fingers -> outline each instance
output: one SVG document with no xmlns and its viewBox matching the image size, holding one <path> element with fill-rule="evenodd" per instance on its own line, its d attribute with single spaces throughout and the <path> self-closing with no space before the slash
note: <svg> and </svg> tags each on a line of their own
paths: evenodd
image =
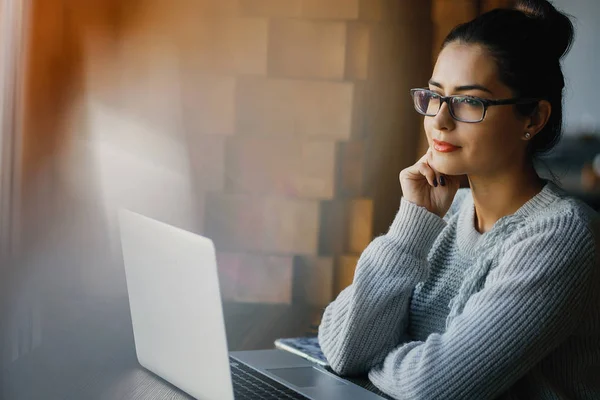
<svg viewBox="0 0 600 400">
<path fill-rule="evenodd" d="M 432 153 L 430 147 L 424 156 L 422 156 L 417 163 L 400 173 L 409 179 L 421 179 L 423 176 L 432 187 L 445 186 L 448 184 L 448 177 L 436 171 L 432 166 Z"/>
<path fill-rule="evenodd" d="M 400 174 L 400 179 L 401 181 L 405 179 L 415 181 L 422 180 L 424 177 L 431 186 L 437 187 L 438 185 L 437 179 L 435 173 L 431 167 L 427 163 L 423 162 L 419 162 L 404 170 Z"/>
<path fill-rule="evenodd" d="M 431 160 L 431 150 L 429 147 L 427 151 L 416 163 L 427 162 Z"/>
<path fill-rule="evenodd" d="M 433 166 L 433 160 L 431 148 L 428 148 L 427 152 L 426 153 L 423 158 L 424 158 L 427 163 L 433 170 L 436 176 L 437 182 L 438 182 L 440 186 L 446 186 L 447 180 L 445 176 L 437 171 Z"/>
<path fill-rule="evenodd" d="M 435 172 L 427 163 L 423 162 L 416 164 L 416 167 L 419 173 L 427 179 L 428 183 L 432 186 L 436 187 L 438 186 L 438 182 L 437 177 Z"/>
</svg>

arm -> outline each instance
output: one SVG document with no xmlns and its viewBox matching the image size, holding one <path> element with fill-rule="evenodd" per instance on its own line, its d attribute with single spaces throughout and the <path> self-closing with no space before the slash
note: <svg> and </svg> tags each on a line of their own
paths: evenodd
<svg viewBox="0 0 600 400">
<path fill-rule="evenodd" d="M 406 329 L 408 308 L 411 294 L 417 283 L 427 279 L 429 268 L 426 257 L 433 243 L 446 224 L 440 217 L 403 199 L 398 213 L 388 233 L 375 239 L 363 252 L 358 262 L 353 283 L 348 287 L 326 308 L 319 331 L 319 342 L 333 370 L 340 374 L 348 375 L 365 373 L 384 359 L 387 354 L 401 342 L 401 338 Z"/>
<path fill-rule="evenodd" d="M 386 393 L 401 399 L 493 399 L 506 391 L 556 347 L 567 338 L 580 320 L 590 288 L 590 277 L 595 265 L 595 246 L 593 235 L 584 224 L 575 223 L 572 216 L 558 215 L 548 224 L 541 223 L 533 230 L 527 229 L 500 259 L 495 269 L 489 274 L 484 288 L 468 300 L 462 314 L 456 317 L 444 334 L 432 334 L 423 342 L 411 342 L 400 346 L 390 353 L 382 363 L 371 370 L 369 376 L 373 383 Z"/>
</svg>

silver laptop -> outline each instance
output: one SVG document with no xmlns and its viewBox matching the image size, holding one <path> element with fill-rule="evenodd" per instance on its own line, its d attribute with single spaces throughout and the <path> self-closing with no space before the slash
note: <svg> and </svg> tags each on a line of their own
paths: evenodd
<svg viewBox="0 0 600 400">
<path fill-rule="evenodd" d="M 278 399 L 299 398 L 337 400 L 358 399 L 380 399 L 383 398 L 355 384 L 340 378 L 319 366 L 291 353 L 276 349 L 228 353 L 214 246 L 210 239 L 171 226 L 126 210 L 120 210 L 119 219 L 123 254 L 137 357 L 141 365 L 197 399 L 220 400 L 274 398 Z"/>
</svg>

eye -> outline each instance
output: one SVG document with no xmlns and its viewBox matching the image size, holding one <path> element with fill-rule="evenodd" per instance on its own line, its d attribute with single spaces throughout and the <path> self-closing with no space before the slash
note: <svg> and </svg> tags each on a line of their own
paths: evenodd
<svg viewBox="0 0 600 400">
<path fill-rule="evenodd" d="M 465 97 L 461 97 L 463 98 L 458 98 L 458 102 L 461 104 L 472 106 L 480 106 L 481 104 L 482 103 L 478 100 L 473 98 Z"/>
</svg>

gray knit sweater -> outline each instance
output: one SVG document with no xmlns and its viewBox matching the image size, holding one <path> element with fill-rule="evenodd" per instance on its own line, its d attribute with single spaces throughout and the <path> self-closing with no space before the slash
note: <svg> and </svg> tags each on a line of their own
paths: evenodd
<svg viewBox="0 0 600 400">
<path fill-rule="evenodd" d="M 501 218 L 488 233 L 480 234 L 474 227 L 474 205 L 470 189 L 461 189 L 444 219 L 403 199 L 398 213 L 388 233 L 373 240 L 360 257 L 353 282 L 326 308 L 319 331 L 320 344 L 334 371 L 344 375 L 366 374 L 374 385 L 396 399 L 600 399 L 600 269 L 596 260 L 596 213 L 580 202 L 569 197 L 553 183 L 547 183 L 541 192 L 525 204 L 514 214 Z"/>
</svg>

